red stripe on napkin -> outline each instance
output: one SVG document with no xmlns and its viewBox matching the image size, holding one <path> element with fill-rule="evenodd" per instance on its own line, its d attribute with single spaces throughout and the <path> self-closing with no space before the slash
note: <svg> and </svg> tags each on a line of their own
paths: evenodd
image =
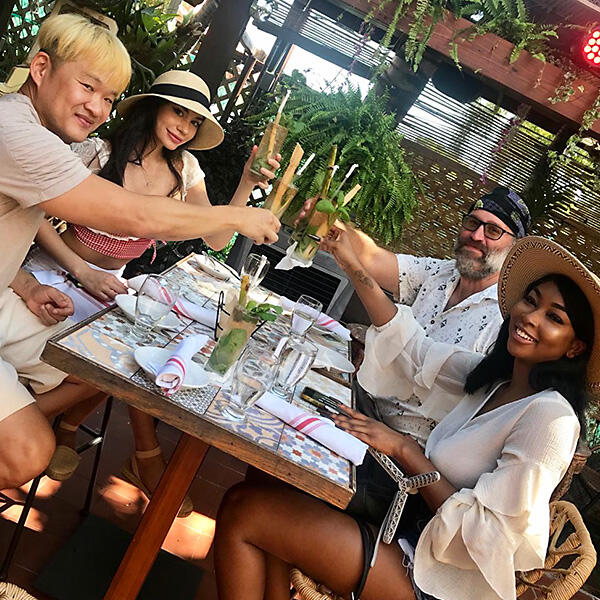
<svg viewBox="0 0 600 600">
<path fill-rule="evenodd" d="M 173 363 L 179 367 L 185 376 L 186 369 L 185 364 L 185 363 L 175 356 L 173 356 L 168 359 L 167 363 Z"/>
</svg>

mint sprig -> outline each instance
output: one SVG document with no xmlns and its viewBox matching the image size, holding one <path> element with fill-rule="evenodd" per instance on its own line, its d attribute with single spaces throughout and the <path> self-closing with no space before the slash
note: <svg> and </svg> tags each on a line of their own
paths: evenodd
<svg viewBox="0 0 600 600">
<path fill-rule="evenodd" d="M 248 314 L 263 321 L 275 321 L 278 316 L 282 314 L 283 310 L 281 306 L 274 305 L 266 303 L 258 303 L 251 299 L 247 304 L 245 309 Z"/>
</svg>

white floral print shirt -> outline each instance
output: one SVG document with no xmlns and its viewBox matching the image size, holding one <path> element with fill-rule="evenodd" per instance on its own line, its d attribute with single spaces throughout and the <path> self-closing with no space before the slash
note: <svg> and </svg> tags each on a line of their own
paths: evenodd
<svg viewBox="0 0 600 600">
<path fill-rule="evenodd" d="M 400 304 L 410 305 L 415 319 L 424 329 L 428 337 L 435 341 L 458 345 L 470 351 L 486 353 L 495 340 L 502 322 L 497 299 L 497 285 L 493 285 L 465 299 L 448 310 L 444 310 L 460 279 L 454 260 L 446 260 L 397 254 L 399 281 L 396 299 Z M 423 445 L 440 419 L 440 415 L 423 414 L 421 403 L 415 395 L 404 400 L 395 397 L 377 398 L 377 406 L 384 422 L 397 431 L 411 435 Z M 361 369 L 357 379 L 361 382 Z M 371 351 L 367 345 L 364 353 Z"/>
</svg>

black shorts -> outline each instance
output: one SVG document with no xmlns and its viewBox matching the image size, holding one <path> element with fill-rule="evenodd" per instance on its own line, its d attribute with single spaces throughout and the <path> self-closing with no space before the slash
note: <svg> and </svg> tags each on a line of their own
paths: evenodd
<svg viewBox="0 0 600 600">
<path fill-rule="evenodd" d="M 356 469 L 357 479 L 357 491 L 346 510 L 348 514 L 354 518 L 360 530 L 364 552 L 363 571 L 358 584 L 352 596 L 353 600 L 358 600 L 364 588 L 374 552 L 377 533 L 381 524 L 397 490 L 395 483 L 372 456 L 367 452 L 364 462 Z M 395 535 L 395 544 L 399 538 L 406 539 L 412 547 L 416 547 L 420 534 L 434 514 L 419 494 L 408 496 L 400 522 Z M 421 591 L 415 584 L 411 566 L 408 570 L 415 594 L 416 600 L 438 600 L 432 596 Z"/>
</svg>

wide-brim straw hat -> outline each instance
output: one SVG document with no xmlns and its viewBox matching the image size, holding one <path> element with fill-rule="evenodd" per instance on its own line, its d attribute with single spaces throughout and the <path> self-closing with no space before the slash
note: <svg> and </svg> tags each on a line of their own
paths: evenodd
<svg viewBox="0 0 600 600">
<path fill-rule="evenodd" d="M 195 136 L 187 147 L 193 150 L 204 150 L 213 148 L 219 145 L 224 139 L 224 133 L 222 128 L 210 111 L 210 90 L 202 78 L 188 71 L 171 70 L 158 76 L 147 93 L 139 94 L 125 98 L 117 104 L 117 111 L 120 115 L 124 115 L 128 112 L 141 100 L 148 97 L 157 97 L 165 99 L 202 115 L 204 119 Z"/>
<path fill-rule="evenodd" d="M 597 399 L 600 395 L 600 279 L 572 254 L 560 245 L 550 240 L 536 236 L 528 236 L 516 241 L 510 250 L 501 269 L 498 282 L 498 297 L 500 309 L 503 317 L 507 317 L 513 306 L 523 297 L 528 286 L 533 282 L 547 275 L 560 274 L 569 277 L 581 290 L 588 300 L 592 310 L 594 321 L 594 339 L 587 370 L 587 382 L 590 391 Z"/>
</svg>

